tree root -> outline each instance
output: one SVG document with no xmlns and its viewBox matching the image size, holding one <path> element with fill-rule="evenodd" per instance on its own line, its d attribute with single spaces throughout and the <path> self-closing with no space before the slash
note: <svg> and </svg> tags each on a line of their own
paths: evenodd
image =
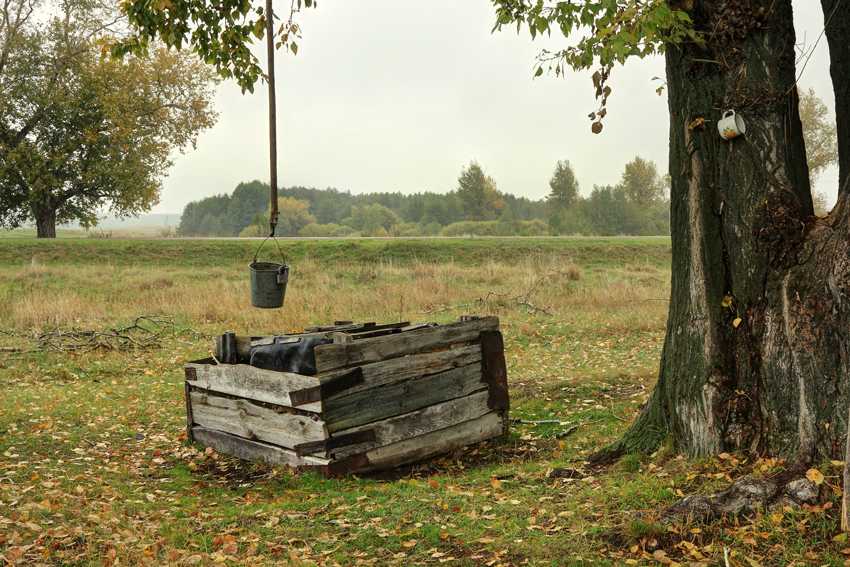
<svg viewBox="0 0 850 567">
<path fill-rule="evenodd" d="M 787 473 L 771 479 L 758 479 L 748 476 L 744 476 L 736 480 L 731 487 L 719 493 L 709 496 L 689 495 L 679 500 L 661 512 L 660 517 L 661 521 L 688 520 L 699 523 L 705 523 L 717 518 L 750 514 L 758 509 L 775 510 L 788 506 L 794 509 L 798 509 L 805 505 L 814 507 L 820 495 L 820 486 L 805 477 Z"/>
</svg>

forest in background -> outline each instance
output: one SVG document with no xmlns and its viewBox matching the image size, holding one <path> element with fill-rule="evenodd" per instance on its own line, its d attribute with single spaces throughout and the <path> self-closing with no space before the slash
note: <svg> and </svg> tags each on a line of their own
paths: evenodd
<svg viewBox="0 0 850 567">
<path fill-rule="evenodd" d="M 474 161 L 462 169 L 456 189 L 444 194 L 428 192 L 405 195 L 399 192 L 354 194 L 333 188 L 284 187 L 278 190 L 280 215 L 275 235 L 284 237 L 391 236 L 450 236 L 639 235 L 669 235 L 669 209 L 665 178 L 659 175 L 653 162 L 637 157 L 625 167 L 620 183 L 613 186 L 595 186 L 588 197 L 580 196 L 578 183 L 568 161 L 559 161 L 550 180 L 550 193 L 545 199 L 535 200 L 500 192 L 495 181 Z M 188 203 L 183 211 L 178 231 L 181 236 L 240 237 L 267 236 L 269 223 L 269 183 L 255 181 L 240 183 L 231 194 L 221 194 Z"/>
</svg>

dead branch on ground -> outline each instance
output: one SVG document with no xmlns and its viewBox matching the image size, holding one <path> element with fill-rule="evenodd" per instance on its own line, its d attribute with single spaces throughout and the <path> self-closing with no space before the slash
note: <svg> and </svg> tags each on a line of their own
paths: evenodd
<svg viewBox="0 0 850 567">
<path fill-rule="evenodd" d="M 205 338 L 205 333 L 189 328 L 181 328 L 174 323 L 172 316 L 147 315 L 137 317 L 132 324 L 121 327 L 114 327 L 101 330 L 83 330 L 75 328 L 63 330 L 58 327 L 50 331 L 28 334 L 0 329 L 0 333 L 10 336 L 28 339 L 40 348 L 46 348 L 61 352 L 84 352 L 98 350 L 124 351 L 133 350 L 153 350 L 161 348 L 165 339 L 185 344 L 194 344 L 185 340 L 181 340 L 179 336 Z"/>
<path fill-rule="evenodd" d="M 506 298 L 508 301 L 530 308 L 529 315 L 539 312 L 547 314 L 554 304 L 554 300 L 545 306 L 535 305 L 531 300 L 531 296 L 546 279 L 556 276 L 569 276 L 568 274 L 550 269 L 541 277 L 523 294 L 519 294 L 515 296 L 511 296 L 513 289 L 505 293 L 500 293 L 489 291 L 486 297 L 478 298 L 477 301 L 487 304 L 491 296 L 499 298 Z"/>
</svg>

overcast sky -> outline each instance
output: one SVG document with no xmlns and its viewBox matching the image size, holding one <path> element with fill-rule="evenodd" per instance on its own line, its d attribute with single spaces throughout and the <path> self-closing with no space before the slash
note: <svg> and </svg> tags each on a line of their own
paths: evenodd
<svg viewBox="0 0 850 567">
<path fill-rule="evenodd" d="M 305 11 L 297 19 L 304 30 L 297 57 L 279 50 L 276 55 L 278 120 L 279 186 L 335 187 L 353 192 L 447 192 L 456 188 L 459 171 L 475 159 L 496 181 L 500 191 L 537 200 L 549 193 L 548 181 L 558 159 L 570 160 L 585 196 L 597 185 L 616 184 L 624 166 L 637 155 L 655 162 L 662 173 L 667 169 L 668 122 L 666 93 L 659 97 L 655 92 L 664 76 L 663 57 L 633 61 L 614 70 L 604 129 L 601 135 L 592 135 L 587 115 L 598 108 L 588 73 L 569 73 L 564 79 L 546 75 L 532 80 L 536 55 L 545 47 L 557 48 L 564 40 L 531 41 L 525 29 L 518 37 L 514 28 L 491 34 L 495 10 L 488 0 L 320 0 L 317 9 Z M 215 194 L 230 193 L 240 181 L 269 180 L 267 86 L 258 84 L 255 94 L 243 94 L 233 81 L 220 83 L 215 102 L 220 115 L 217 125 L 200 136 L 197 150 L 177 155 L 155 213 L 180 213 L 188 202 Z M 819 0 L 794 0 L 797 39 L 812 53 L 798 83 L 804 88 L 813 87 L 832 112 L 834 105 L 826 39 L 818 39 L 824 24 Z M 817 187 L 833 202 L 837 191 L 837 167 L 823 174 Z"/>
</svg>

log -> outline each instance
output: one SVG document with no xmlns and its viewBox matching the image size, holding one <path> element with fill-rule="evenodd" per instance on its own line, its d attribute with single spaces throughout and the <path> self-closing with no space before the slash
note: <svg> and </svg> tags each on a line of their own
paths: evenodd
<svg viewBox="0 0 850 567">
<path fill-rule="evenodd" d="M 298 457 L 294 451 L 257 441 L 248 440 L 228 433 L 212 430 L 196 425 L 192 430 L 194 440 L 199 443 L 211 447 L 218 452 L 229 454 L 241 459 L 251 461 L 261 461 L 275 465 L 286 465 L 293 468 L 304 467 L 323 467 L 329 464 L 331 460 L 310 456 Z"/>
<path fill-rule="evenodd" d="M 482 372 L 480 362 L 440 373 L 394 383 L 389 385 L 332 398 L 323 402 L 323 417 L 331 433 L 356 426 L 407 413 L 411 411 L 452 399 L 466 396 L 476 391 L 486 389 L 486 384 L 482 382 Z"/>
<path fill-rule="evenodd" d="M 315 353 L 318 374 L 349 367 L 372 363 L 425 351 L 448 347 L 454 344 L 478 340 L 481 331 L 498 330 L 499 321 L 497 317 L 489 317 L 470 321 L 455 323 L 443 326 L 419 329 L 387 336 L 362 339 L 350 342 L 316 346 Z"/>
<path fill-rule="evenodd" d="M 502 417 L 494 410 L 474 420 L 465 422 L 451 427 L 365 452 L 369 463 L 356 472 L 363 472 L 389 469 L 402 465 L 426 459 L 444 453 L 448 452 L 460 447 L 480 442 L 499 435 L 502 430 Z"/>
<path fill-rule="evenodd" d="M 369 431 L 373 432 L 373 440 L 340 447 L 332 451 L 332 457 L 337 460 L 346 458 L 352 455 L 409 439 L 476 419 L 489 412 L 487 391 L 481 391 L 470 395 L 431 406 L 373 423 L 341 431 L 333 435 L 332 439 L 342 436 L 354 435 Z"/>
<path fill-rule="evenodd" d="M 186 363 L 185 368 L 187 383 L 193 387 L 266 402 L 288 407 L 295 407 L 290 394 L 297 391 L 321 386 L 322 380 L 314 376 L 307 376 L 291 373 L 270 371 L 256 368 L 246 365 L 219 365 L 210 359 Z M 305 411 L 322 412 L 321 402 L 311 402 L 297 406 Z"/>
<path fill-rule="evenodd" d="M 293 447 L 299 443 L 324 440 L 328 435 L 327 429 L 324 423 L 307 416 L 290 413 L 279 413 L 252 403 L 244 399 L 235 400 L 198 392 L 190 392 L 194 423 L 205 428 L 221 431 L 248 439 L 262 441 L 289 448 Z"/>
</svg>

